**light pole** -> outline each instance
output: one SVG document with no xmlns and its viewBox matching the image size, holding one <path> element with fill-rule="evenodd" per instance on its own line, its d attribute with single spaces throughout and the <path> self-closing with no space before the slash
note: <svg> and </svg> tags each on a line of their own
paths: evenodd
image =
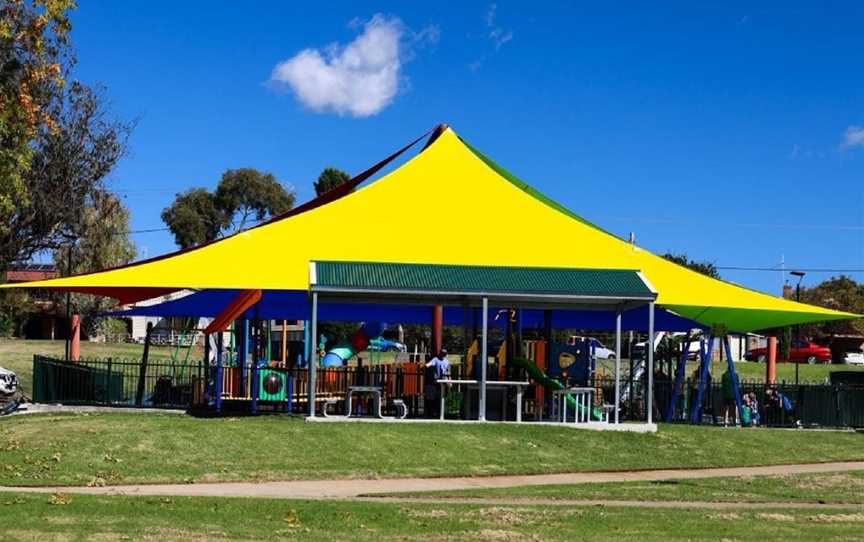
<svg viewBox="0 0 864 542">
<path fill-rule="evenodd" d="M 800 302 L 800 288 L 802 280 L 806 273 L 799 271 L 791 271 L 790 274 L 798 278 L 798 281 L 796 285 L 796 302 Z M 796 390 L 799 384 L 799 371 L 800 359 L 795 364 L 795 373 L 796 378 L 795 380 L 796 386 Z M 796 343 L 800 343 L 800 323 L 796 327 L 796 331 L 795 335 L 796 339 Z M 790 349 L 791 352 L 791 346 Z"/>
<path fill-rule="evenodd" d="M 71 322 L 71 292 L 67 291 L 66 294 L 66 310 L 67 332 L 67 336 L 65 344 L 65 360 L 68 364 L 71 358 L 72 325 Z M 67 260 L 67 276 L 71 276 L 72 270 L 73 244 L 68 245 Z"/>
</svg>

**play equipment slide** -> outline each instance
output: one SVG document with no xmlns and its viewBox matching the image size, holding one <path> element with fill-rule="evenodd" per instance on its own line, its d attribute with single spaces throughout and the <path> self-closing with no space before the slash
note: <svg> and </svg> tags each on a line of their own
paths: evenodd
<svg viewBox="0 0 864 542">
<path fill-rule="evenodd" d="M 563 385 L 558 381 L 550 377 L 536 366 L 533 361 L 523 358 L 516 357 L 510 360 L 513 364 L 526 370 L 530 378 L 541 385 L 550 390 L 558 390 L 563 389 Z M 571 395 L 566 395 L 567 406 L 575 412 L 578 406 L 575 400 Z M 591 414 L 591 418 L 595 420 L 602 420 L 602 413 L 600 409 L 594 408 Z"/>
<path fill-rule="evenodd" d="M 358 352 L 362 351 L 368 347 L 371 340 L 380 336 L 387 327 L 386 323 L 376 322 L 369 322 L 364 324 L 347 338 L 339 342 L 331 349 L 326 353 L 322 361 L 322 367 L 338 367 L 342 366 L 353 356 Z"/>
</svg>

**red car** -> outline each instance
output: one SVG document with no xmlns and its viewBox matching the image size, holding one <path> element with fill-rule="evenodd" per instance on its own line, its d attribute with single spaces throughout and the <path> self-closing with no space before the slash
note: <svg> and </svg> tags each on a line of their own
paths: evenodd
<svg viewBox="0 0 864 542">
<path fill-rule="evenodd" d="M 822 363 L 831 363 L 832 357 L 830 349 L 808 341 L 793 341 L 789 351 L 789 360 L 780 359 L 781 349 L 778 344 L 778 362 L 785 361 L 796 363 L 800 363 L 805 362 L 809 364 Z M 745 354 L 745 359 L 750 361 L 767 362 L 767 348 L 757 348 L 749 351 Z"/>
</svg>

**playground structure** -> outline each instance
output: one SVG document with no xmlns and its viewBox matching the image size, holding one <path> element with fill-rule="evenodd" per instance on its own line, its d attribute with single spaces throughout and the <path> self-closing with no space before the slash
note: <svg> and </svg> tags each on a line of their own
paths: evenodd
<svg viewBox="0 0 864 542">
<path fill-rule="evenodd" d="M 363 331 L 331 356 L 327 367 L 316 348 L 319 321 L 431 323 L 434 351 L 441 347 L 442 325 L 470 326 L 478 351 L 454 386 L 463 397 L 459 405 L 460 416 L 485 422 L 489 405 L 530 385 L 529 377 L 543 389 L 544 403 L 540 413 L 543 419 L 549 393 L 572 411 L 596 422 L 595 408 L 615 425 L 621 421 L 621 336 L 623 329 L 646 333 L 650 337 L 644 363 L 644 403 L 653 406 L 655 331 L 711 330 L 718 335 L 858 316 L 776 298 L 695 273 L 606 232 L 525 184 L 441 125 L 330 192 L 240 234 L 191 249 L 99 273 L 1 286 L 19 288 L 33 287 L 111 296 L 126 305 L 183 289 L 195 290 L 190 295 L 161 304 L 130 308 L 125 314 L 214 318 L 206 328 L 208 373 L 199 395 L 206 408 L 219 414 L 229 404 L 242 402 L 253 412 L 299 407 L 313 420 L 342 387 L 370 387 L 339 375 L 381 373 L 380 389 L 404 383 L 393 395 L 406 395 L 405 378 L 413 381 L 419 367 L 349 367 L 344 364 L 377 334 Z M 590 354 L 553 357 L 552 328 L 615 331 L 614 386 L 586 402 L 593 372 Z M 267 329 L 271 320 L 304 320 L 303 352 L 274 357 Z M 336 242 L 358 217 L 367 217 L 376 230 L 392 232 L 387 251 L 372 262 L 367 244 Z M 415 221 L 408 224 L 392 210 L 405 201 L 421 201 L 467 221 Z M 358 186 L 429 135 L 428 143 L 418 155 L 363 189 Z M 543 361 L 523 350 L 520 329 L 539 329 L 547 347 Z M 491 355 L 489 322 L 504 328 L 503 354 Z M 265 252 L 274 255 L 267 265 L 241 265 Z M 507 216 L 509 236 L 488 228 Z M 428 242 L 446 238 L 446 251 L 429 250 Z M 570 362 L 556 378 L 551 360 Z M 653 407 L 645 408 L 645 426 L 653 426 Z M 489 362 L 495 356 L 500 360 L 497 375 Z M 291 241 L 290 250 L 271 251 Z"/>
</svg>

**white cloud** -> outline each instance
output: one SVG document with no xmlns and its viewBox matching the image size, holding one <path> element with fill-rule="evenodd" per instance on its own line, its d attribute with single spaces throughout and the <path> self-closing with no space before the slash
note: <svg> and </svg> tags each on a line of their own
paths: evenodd
<svg viewBox="0 0 864 542">
<path fill-rule="evenodd" d="M 854 125 L 847 128 L 844 133 L 843 147 L 846 148 L 860 147 L 864 148 L 864 126 L 854 126 Z"/>
<path fill-rule="evenodd" d="M 486 24 L 489 29 L 489 37 L 495 45 L 496 50 L 500 49 L 505 44 L 513 39 L 513 32 L 510 30 L 506 30 L 498 25 L 496 22 L 497 4 L 494 3 L 490 5 L 486 15 Z"/>
<path fill-rule="evenodd" d="M 496 20 L 497 12 L 497 4 L 493 3 L 489 5 L 484 17 L 485 24 L 488 32 L 487 36 L 494 46 L 494 51 L 488 55 L 490 56 L 502 48 L 504 45 L 512 40 L 514 36 L 513 31 L 505 29 L 497 24 Z M 469 69 L 473 72 L 477 72 L 483 65 L 487 58 L 487 54 L 483 54 L 479 58 L 468 65 Z"/>
<path fill-rule="evenodd" d="M 322 49 L 309 48 L 276 65 L 272 72 L 270 82 L 275 86 L 289 88 L 301 104 L 315 112 L 330 112 L 357 117 L 367 117 L 378 113 L 391 104 L 399 89 L 402 64 L 411 58 L 413 49 L 436 43 L 441 35 L 438 27 L 430 26 L 416 33 L 406 28 L 399 18 L 376 14 L 367 22 L 355 18 L 349 24 L 349 28 L 362 28 L 362 33 L 347 45 L 331 44 Z"/>
</svg>

